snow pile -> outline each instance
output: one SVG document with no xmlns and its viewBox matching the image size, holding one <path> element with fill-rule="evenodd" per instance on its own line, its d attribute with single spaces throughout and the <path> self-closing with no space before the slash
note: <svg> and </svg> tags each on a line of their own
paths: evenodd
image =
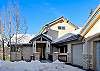
<svg viewBox="0 0 100 71">
<path fill-rule="evenodd" d="M 0 61 L 0 71 L 84 71 L 76 67 L 71 67 L 73 66 L 66 65 L 63 63 L 59 61 L 58 60 L 52 63 L 40 63 L 42 62 L 35 60 L 37 61 L 25 62 L 26 61 L 13 62 L 7 61 L 3 62 L 5 61 Z"/>
</svg>

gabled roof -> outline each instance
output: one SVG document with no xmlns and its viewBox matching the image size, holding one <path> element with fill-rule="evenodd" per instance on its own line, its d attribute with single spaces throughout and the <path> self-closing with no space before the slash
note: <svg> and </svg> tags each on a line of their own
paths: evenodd
<svg viewBox="0 0 100 71">
<path fill-rule="evenodd" d="M 61 21 L 62 19 L 62 21 L 66 20 L 66 22 L 67 22 L 71 25 L 75 27 L 77 30 L 78 28 L 79 27 L 73 24 L 67 19 L 62 16 L 60 17 L 59 18 L 54 20 L 49 23 L 48 23 L 44 26 L 43 27 L 40 31 L 40 33 L 45 30 L 45 27 L 46 29 L 49 25 L 49 27 L 55 24 L 57 24 L 57 22 Z"/>
<path fill-rule="evenodd" d="M 81 35 L 84 36 L 86 35 L 86 32 L 87 34 L 92 27 L 93 27 L 100 17 L 100 6 L 99 4 L 92 14 L 87 21 L 85 25 L 80 32 Z"/>
<path fill-rule="evenodd" d="M 49 35 L 44 34 L 40 34 L 38 35 L 37 35 L 28 42 L 30 42 L 34 41 L 39 38 L 42 37 L 43 37 L 50 41 L 51 43 L 52 39 Z"/>
</svg>

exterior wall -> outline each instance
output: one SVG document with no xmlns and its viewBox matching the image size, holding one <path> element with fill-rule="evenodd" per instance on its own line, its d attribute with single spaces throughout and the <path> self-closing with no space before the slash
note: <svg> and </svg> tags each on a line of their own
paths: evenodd
<svg viewBox="0 0 100 71">
<path fill-rule="evenodd" d="M 16 59 L 16 52 L 11 52 L 10 59 L 11 61 L 15 61 Z"/>
<path fill-rule="evenodd" d="M 22 56 L 23 58 L 23 60 L 30 60 L 30 57 L 33 53 L 32 47 L 20 47 L 20 51 L 16 52 L 11 52 L 10 55 L 10 60 L 13 61 L 17 61 L 22 60 Z"/>
<path fill-rule="evenodd" d="M 95 34 L 100 33 L 100 18 L 96 23 L 91 29 L 85 36 L 85 38 L 89 37 Z"/>
<path fill-rule="evenodd" d="M 66 34 L 67 33 L 69 33 L 75 30 L 75 28 L 71 25 L 69 25 L 68 22 L 67 24 L 65 20 L 63 23 L 58 23 L 50 27 L 50 29 L 58 31 L 58 38 Z M 65 26 L 65 30 L 60 30 L 59 31 L 58 26 Z"/>
<path fill-rule="evenodd" d="M 68 48 L 67 57 L 67 61 L 68 63 L 72 63 L 72 56 L 71 52 L 72 54 L 71 48 L 71 44 L 69 44 L 71 43 L 67 44 Z"/>
<path fill-rule="evenodd" d="M 84 69 L 89 69 L 89 68 L 93 70 L 95 70 L 96 67 L 96 55 L 95 54 L 96 54 L 96 44 L 95 44 L 95 41 L 100 41 L 100 37 L 94 37 L 94 38 L 90 39 L 87 41 L 87 46 L 86 47 L 84 47 L 84 52 L 83 52 L 84 60 L 83 60 L 84 64 L 83 64 L 83 67 Z M 84 62 L 85 61 L 85 62 Z"/>
<path fill-rule="evenodd" d="M 30 56 L 33 54 L 32 47 L 23 47 L 22 53 L 24 61 L 25 60 L 30 60 Z"/>
<path fill-rule="evenodd" d="M 57 38 L 58 38 L 58 31 L 50 29 L 49 29 L 47 33 L 47 35 L 51 36 L 53 41 L 54 40 Z"/>
<path fill-rule="evenodd" d="M 51 48 L 53 48 L 53 52 L 59 52 L 59 48 L 53 47 Z"/>
</svg>

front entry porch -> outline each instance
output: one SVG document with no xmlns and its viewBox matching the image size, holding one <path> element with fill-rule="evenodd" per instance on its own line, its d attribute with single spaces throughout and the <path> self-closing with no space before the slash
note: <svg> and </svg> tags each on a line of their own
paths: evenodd
<svg viewBox="0 0 100 71">
<path fill-rule="evenodd" d="M 50 45 L 52 40 L 51 39 L 46 36 L 48 35 L 43 34 L 39 34 L 39 35 L 35 37 L 30 41 L 33 45 L 33 54 L 35 58 L 35 60 L 43 60 L 48 59 L 48 55 L 50 54 L 50 48 L 51 46 Z"/>
<path fill-rule="evenodd" d="M 40 58 L 39 56 L 40 60 L 45 60 L 46 59 L 45 55 L 46 51 L 46 43 L 37 43 L 36 46 L 36 52 L 40 52 L 39 53 Z"/>
</svg>

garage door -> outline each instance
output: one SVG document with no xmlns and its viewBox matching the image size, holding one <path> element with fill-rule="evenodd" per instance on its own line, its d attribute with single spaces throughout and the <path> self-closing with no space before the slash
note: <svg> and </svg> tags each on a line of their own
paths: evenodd
<svg viewBox="0 0 100 71">
<path fill-rule="evenodd" d="M 83 46 L 82 44 L 76 44 L 72 46 L 72 57 L 73 55 L 72 61 L 73 59 L 73 64 L 76 65 L 82 66 L 82 58 Z"/>
<path fill-rule="evenodd" d="M 96 71 L 100 71 L 100 42 L 97 42 L 96 47 Z"/>
</svg>

